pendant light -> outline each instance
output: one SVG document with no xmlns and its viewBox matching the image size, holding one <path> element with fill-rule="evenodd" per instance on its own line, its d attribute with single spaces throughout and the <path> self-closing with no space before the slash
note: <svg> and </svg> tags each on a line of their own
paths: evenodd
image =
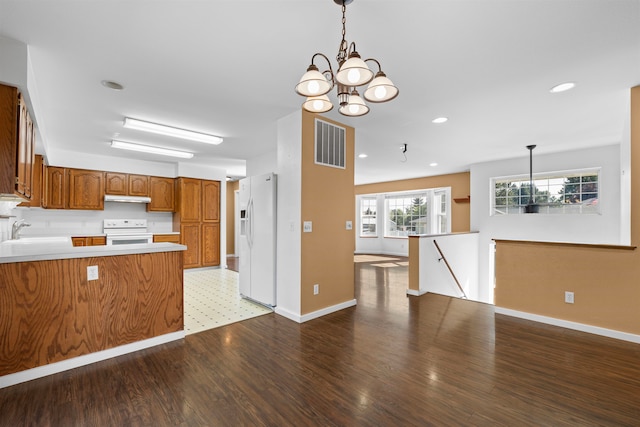
<svg viewBox="0 0 640 427">
<path fill-rule="evenodd" d="M 342 38 L 336 58 L 338 65 L 336 74 L 327 56 L 321 53 L 315 53 L 312 57 L 311 63 L 295 88 L 296 93 L 308 99 L 301 105 L 305 110 L 316 113 L 330 111 L 333 107 L 327 95 L 333 88 L 337 87 L 338 102 L 340 106 L 339 111 L 343 115 L 356 117 L 367 114 L 370 110 L 363 100 L 375 103 L 387 102 L 398 96 L 399 90 L 386 75 L 382 70 L 379 61 L 374 58 L 370 58 L 363 60 L 357 51 L 355 43 L 349 44 L 346 40 L 346 6 L 354 0 L 334 0 L 342 9 Z M 329 66 L 328 70 L 320 72 L 314 61 L 318 56 L 324 58 Z M 364 100 L 355 88 L 369 84 L 363 94 Z M 377 64 L 377 72 L 373 72 L 366 63 L 371 62 Z"/>
</svg>

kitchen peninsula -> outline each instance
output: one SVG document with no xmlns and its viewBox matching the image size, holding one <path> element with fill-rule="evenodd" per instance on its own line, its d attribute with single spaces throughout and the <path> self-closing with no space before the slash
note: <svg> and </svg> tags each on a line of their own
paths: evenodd
<svg viewBox="0 0 640 427">
<path fill-rule="evenodd" d="M 183 338 L 183 252 L 186 246 L 170 243 L 137 244 L 106 246 L 73 247 L 70 243 L 30 243 L 0 244 L 0 388 L 174 340 Z"/>
</svg>

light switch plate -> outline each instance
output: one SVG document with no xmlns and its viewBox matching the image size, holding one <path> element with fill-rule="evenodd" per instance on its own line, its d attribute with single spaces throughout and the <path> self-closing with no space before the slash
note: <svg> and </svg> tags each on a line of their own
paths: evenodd
<svg viewBox="0 0 640 427">
<path fill-rule="evenodd" d="M 346 221 L 346 230 L 352 230 L 353 226 L 352 225 L 352 221 Z"/>
<path fill-rule="evenodd" d="M 303 226 L 303 231 L 306 232 L 312 232 L 312 221 L 304 221 Z"/>
</svg>

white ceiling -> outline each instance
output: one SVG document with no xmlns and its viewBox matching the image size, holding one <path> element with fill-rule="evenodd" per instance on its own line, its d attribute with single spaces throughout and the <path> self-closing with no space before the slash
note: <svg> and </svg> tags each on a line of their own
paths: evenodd
<svg viewBox="0 0 640 427">
<path fill-rule="evenodd" d="M 618 143 L 625 129 L 629 88 L 640 83 L 640 0 L 432 0 L 356 0 L 347 7 L 347 41 L 355 41 L 363 58 L 376 57 L 401 94 L 391 103 L 372 105 L 369 115 L 351 120 L 332 110 L 327 116 L 356 127 L 356 152 L 369 154 L 366 159 L 356 159 L 356 184 L 464 171 L 473 163 L 528 155 L 525 145 L 537 144 L 536 154 Z M 28 43 L 39 99 L 36 116 L 47 153 L 79 152 L 157 161 L 169 159 L 111 149 L 108 142 L 118 133 L 120 139 L 186 149 L 197 153 L 189 162 L 227 168 L 229 175 L 244 175 L 244 160 L 276 150 L 276 120 L 298 110 L 304 99 L 292 90 L 316 51 L 334 60 L 341 36 L 341 9 L 331 0 L 211 0 L 207 1 L 91 0 L 0 0 L 0 35 Z M 126 116 L 212 133 L 226 138 L 222 145 L 212 146 L 147 135 L 121 127 Z M 552 85 L 575 80 L 575 90 L 550 95 Z M 118 92 L 104 88 L 99 82 L 106 79 L 122 83 L 126 90 Z M 450 120 L 437 126 L 430 120 L 443 115 Z M 400 146 L 409 144 L 405 162 Z"/>
</svg>

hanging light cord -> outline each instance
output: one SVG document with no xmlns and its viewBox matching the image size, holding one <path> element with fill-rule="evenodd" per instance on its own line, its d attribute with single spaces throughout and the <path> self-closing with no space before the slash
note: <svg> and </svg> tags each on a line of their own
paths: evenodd
<svg viewBox="0 0 640 427">
<path fill-rule="evenodd" d="M 404 163 L 408 160 L 406 155 L 407 149 L 407 144 L 405 143 L 402 150 L 403 155 L 404 159 L 405 160 L 401 160 L 402 163 Z"/>
</svg>

